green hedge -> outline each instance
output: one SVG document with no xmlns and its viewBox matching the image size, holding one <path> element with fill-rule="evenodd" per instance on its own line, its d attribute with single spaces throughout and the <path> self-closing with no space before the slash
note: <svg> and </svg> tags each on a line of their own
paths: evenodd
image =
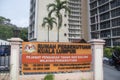
<svg viewBox="0 0 120 80">
<path fill-rule="evenodd" d="M 104 48 L 104 57 L 106 57 L 111 58 L 113 50 L 112 48 Z"/>
<path fill-rule="evenodd" d="M 112 58 L 111 57 L 113 52 L 116 51 L 120 52 L 120 46 L 116 46 L 112 48 L 110 46 L 109 48 L 107 47 L 104 48 L 104 57 Z M 120 53 L 119 54 L 120 56 Z"/>
</svg>

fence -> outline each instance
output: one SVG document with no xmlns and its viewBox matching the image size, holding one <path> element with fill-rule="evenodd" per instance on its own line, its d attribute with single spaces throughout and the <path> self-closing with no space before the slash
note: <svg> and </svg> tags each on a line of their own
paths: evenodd
<svg viewBox="0 0 120 80">
<path fill-rule="evenodd" d="M 1 42 L 0 47 L 0 80 L 9 80 L 10 66 L 10 45 L 8 44 L 2 44 Z"/>
<path fill-rule="evenodd" d="M 12 38 L 7 41 L 10 41 L 11 46 L 10 45 L 2 45 L 1 43 L 0 48 L 0 70 L 1 68 L 0 73 L 0 80 L 27 80 L 23 78 L 26 77 L 19 74 L 20 73 L 19 70 L 20 70 L 19 66 L 20 68 L 19 63 L 20 51 L 20 47 L 22 41 L 24 41 L 19 38 Z M 102 67 L 103 63 L 102 65 L 103 50 L 104 40 L 95 39 L 90 41 L 91 45 L 92 53 L 93 57 L 92 62 L 93 75 L 93 79 L 88 79 L 91 80 L 103 80 L 103 65 Z M 10 52 L 10 47 L 11 47 L 11 51 Z M 9 70 L 10 72 L 10 77 L 9 74 Z M 69 78 L 72 80 L 75 80 L 73 79 Z M 31 75 L 30 75 L 30 76 L 34 77 Z M 39 78 L 35 79 L 37 80 Z M 11 60 L 10 58 L 11 55 Z M 76 79 L 77 80 L 80 78 Z M 27 79 L 30 80 L 32 79 Z M 65 80 L 67 79 L 62 79 Z M 12 62 L 9 62 L 10 61 Z"/>
</svg>

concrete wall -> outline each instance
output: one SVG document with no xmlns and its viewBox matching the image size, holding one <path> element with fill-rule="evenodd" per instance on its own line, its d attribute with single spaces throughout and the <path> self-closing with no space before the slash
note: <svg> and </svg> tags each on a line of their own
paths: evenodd
<svg viewBox="0 0 120 80">
<path fill-rule="evenodd" d="M 82 7 L 81 12 L 81 14 L 82 18 L 81 16 L 82 22 L 81 21 L 82 25 L 82 30 L 83 36 L 81 37 L 87 41 L 90 40 L 89 37 L 88 33 L 89 35 L 88 28 L 88 8 L 87 3 L 88 5 L 88 0 L 81 0 L 81 9 Z"/>
<path fill-rule="evenodd" d="M 79 72 L 67 73 L 63 73 L 55 74 L 55 80 L 103 80 L 103 61 L 102 63 L 103 57 L 103 46 L 105 43 L 105 41 L 103 40 L 98 39 L 94 39 L 88 42 L 91 44 L 92 54 L 92 64 L 93 62 L 92 66 L 93 72 L 87 71 L 89 72 Z M 10 58 L 11 56 L 10 60 L 11 58 L 10 62 L 11 60 L 10 65 L 11 68 L 10 73 L 10 80 L 43 80 L 45 76 L 45 74 L 34 75 L 30 74 L 32 75 L 19 75 L 19 59 L 20 47 L 22 41 L 24 41 L 19 38 L 12 38 L 7 40 L 11 43 L 11 54 Z"/>
<path fill-rule="evenodd" d="M 75 72 L 73 73 L 64 73 L 54 74 L 55 76 L 55 80 L 93 80 L 93 72 Z M 48 74 L 40 74 L 38 75 L 22 75 L 20 76 L 20 80 L 43 80 L 45 76 L 46 75 Z"/>
</svg>

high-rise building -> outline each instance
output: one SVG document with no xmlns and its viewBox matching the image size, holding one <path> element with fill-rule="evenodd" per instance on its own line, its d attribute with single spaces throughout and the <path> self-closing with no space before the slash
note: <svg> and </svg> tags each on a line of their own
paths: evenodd
<svg viewBox="0 0 120 80">
<path fill-rule="evenodd" d="M 90 29 L 91 37 L 92 39 L 98 37 L 96 38 L 104 39 L 106 42 L 106 46 L 116 46 L 120 45 L 120 0 L 89 0 L 89 4 L 90 8 L 89 7 L 90 13 Z"/>
<path fill-rule="evenodd" d="M 63 21 L 62 25 L 60 29 L 60 33 L 59 40 L 61 42 L 71 42 L 75 40 L 78 40 L 84 38 L 86 40 L 88 40 L 88 31 L 87 26 L 88 28 L 87 20 L 88 22 L 87 15 L 87 0 L 68 0 L 67 6 L 69 7 L 71 11 L 70 15 L 69 15 L 63 11 L 62 13 L 63 15 Z M 47 5 L 54 2 L 54 0 L 31 0 L 30 3 L 30 24 L 28 30 L 28 37 L 29 41 L 41 41 L 46 42 L 48 39 L 47 30 L 48 32 L 47 27 L 45 28 L 42 27 L 43 19 L 43 18 L 47 16 L 48 12 L 47 9 Z M 55 24 L 54 27 L 51 31 L 50 29 L 49 37 L 50 35 L 49 40 L 51 42 L 57 42 L 57 27 Z"/>
</svg>

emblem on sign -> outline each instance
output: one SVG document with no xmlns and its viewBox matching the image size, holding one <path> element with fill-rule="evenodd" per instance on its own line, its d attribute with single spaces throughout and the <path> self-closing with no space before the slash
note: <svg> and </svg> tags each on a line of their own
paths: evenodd
<svg viewBox="0 0 120 80">
<path fill-rule="evenodd" d="M 25 44 L 25 50 L 24 48 L 25 52 L 30 53 L 36 52 L 36 48 L 35 45 L 31 44 L 27 44 L 26 46 Z"/>
</svg>

